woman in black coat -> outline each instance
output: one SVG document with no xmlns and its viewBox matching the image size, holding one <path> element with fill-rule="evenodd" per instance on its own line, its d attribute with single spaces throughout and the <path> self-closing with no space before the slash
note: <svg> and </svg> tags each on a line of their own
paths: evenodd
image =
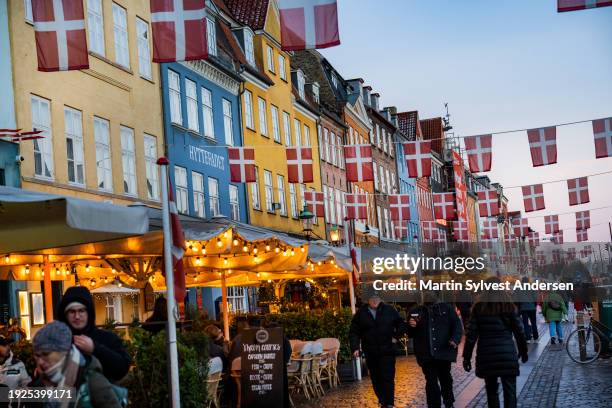
<svg viewBox="0 0 612 408">
<path fill-rule="evenodd" d="M 463 366 L 466 371 L 471 371 L 471 358 L 474 347 L 478 342 L 476 361 L 476 375 L 485 380 L 488 404 L 489 408 L 495 408 L 500 406 L 498 395 L 498 377 L 502 382 L 505 408 L 517 407 L 516 390 L 516 378 L 519 374 L 519 366 L 518 362 L 519 354 L 523 363 L 528 361 L 527 345 L 522 325 L 515 307 L 510 298 L 499 293 L 489 295 L 489 297 L 495 296 L 497 301 L 488 301 L 494 299 L 483 299 L 475 304 L 472 309 L 470 320 L 467 326 L 465 346 L 463 352 Z M 516 339 L 516 347 L 513 337 Z"/>
</svg>

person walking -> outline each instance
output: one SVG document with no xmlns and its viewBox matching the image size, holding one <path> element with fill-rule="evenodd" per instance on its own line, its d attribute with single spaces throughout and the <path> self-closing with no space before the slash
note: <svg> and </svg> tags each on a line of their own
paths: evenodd
<svg viewBox="0 0 612 408">
<path fill-rule="evenodd" d="M 545 299 L 542 306 L 542 313 L 544 316 L 546 321 L 549 325 L 549 329 L 551 340 L 551 344 L 555 344 L 557 340 L 561 345 L 563 342 L 563 332 L 561 323 L 564 317 L 567 313 L 567 307 L 562 297 L 557 293 L 551 292 Z"/>
<path fill-rule="evenodd" d="M 352 319 L 349 334 L 351 350 L 355 358 L 359 357 L 361 348 L 364 353 L 374 391 L 382 407 L 394 407 L 395 349 L 392 339 L 400 337 L 407 331 L 406 325 L 395 308 L 390 305 L 383 303 L 378 292 L 372 292 L 368 298 L 368 303 L 360 307 Z"/>
<path fill-rule="evenodd" d="M 410 311 L 410 317 L 408 323 L 408 335 L 413 338 L 414 350 L 417 361 L 423 372 L 426 383 L 425 387 L 426 391 L 427 404 L 429 408 L 438 408 L 442 406 L 441 399 L 447 408 L 453 407 L 454 403 L 453 382 L 451 371 L 451 363 L 456 361 L 458 346 L 461 340 L 463 332 L 462 324 L 453 305 L 439 301 L 429 292 L 426 296 L 430 299 L 422 305 L 418 306 Z"/>
<path fill-rule="evenodd" d="M 130 364 L 130 358 L 121 340 L 115 333 L 95 327 L 95 310 L 92 295 L 86 287 L 76 286 L 67 289 L 59 305 L 56 319 L 68 325 L 72 331 L 74 344 L 83 354 L 96 356 L 102 366 L 104 374 L 109 380 L 115 382 L 120 380 L 127 374 Z"/>
<path fill-rule="evenodd" d="M 537 298 L 537 294 L 532 291 L 522 291 L 519 295 L 521 301 L 516 303 L 520 315 L 523 323 L 523 328 L 527 342 L 533 341 L 538 343 L 539 337 L 537 322 L 537 306 L 536 302 Z M 522 277 L 522 283 L 529 283 L 529 277 Z"/>
<path fill-rule="evenodd" d="M 32 380 L 28 374 L 24 363 L 15 357 L 10 347 L 12 340 L 0 334 L 0 386 L 5 386 L 12 389 L 17 388 L 24 387 Z"/>
<path fill-rule="evenodd" d="M 505 293 L 486 293 L 482 299 L 473 306 L 470 320 L 467 326 L 465 343 L 463 353 L 463 367 L 468 373 L 472 368 L 471 359 L 474 348 L 477 344 L 476 367 L 476 376 L 484 379 L 489 408 L 498 408 L 500 404 L 498 394 L 498 377 L 501 381 L 503 390 L 504 408 L 513 408 L 517 406 L 516 389 L 516 378 L 519 374 L 518 356 L 524 364 L 528 361 L 528 351 L 523 328 L 516 309 L 509 296 Z"/>
</svg>

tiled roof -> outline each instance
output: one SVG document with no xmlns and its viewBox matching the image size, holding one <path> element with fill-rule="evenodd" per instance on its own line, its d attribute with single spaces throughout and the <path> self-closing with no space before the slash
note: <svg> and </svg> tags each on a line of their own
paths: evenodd
<svg viewBox="0 0 612 408">
<path fill-rule="evenodd" d="M 420 121 L 421 128 L 423 133 L 423 138 L 426 140 L 432 140 L 432 150 L 436 152 L 441 155 L 442 153 L 443 140 L 444 136 L 442 118 L 438 117 L 438 118 L 425 119 Z"/>
<path fill-rule="evenodd" d="M 268 8 L 269 0 L 225 0 L 225 4 L 235 18 L 241 23 L 249 26 L 254 30 L 259 30 L 264 28 Z"/>
<path fill-rule="evenodd" d="M 401 112 L 397 114 L 398 124 L 399 130 L 408 137 L 409 140 L 415 140 L 421 135 L 421 131 L 419 122 L 418 117 L 418 111 L 410 111 L 408 112 Z"/>
</svg>

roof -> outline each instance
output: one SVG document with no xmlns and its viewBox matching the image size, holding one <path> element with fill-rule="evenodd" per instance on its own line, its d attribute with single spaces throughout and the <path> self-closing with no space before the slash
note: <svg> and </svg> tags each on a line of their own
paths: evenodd
<svg viewBox="0 0 612 408">
<path fill-rule="evenodd" d="M 407 112 L 401 112 L 397 114 L 398 126 L 400 131 L 407 136 L 409 140 L 416 140 L 422 136 L 420 124 L 418 118 L 418 111 L 411 111 Z"/>
<path fill-rule="evenodd" d="M 432 150 L 442 155 L 442 150 L 444 134 L 442 118 L 439 117 L 421 120 L 420 119 L 420 123 L 423 134 L 423 138 L 426 140 L 432 140 Z"/>
<path fill-rule="evenodd" d="M 264 28 L 266 19 L 269 2 L 269 0 L 225 0 L 225 4 L 235 18 L 241 23 L 247 25 L 254 30 L 260 30 Z"/>
</svg>

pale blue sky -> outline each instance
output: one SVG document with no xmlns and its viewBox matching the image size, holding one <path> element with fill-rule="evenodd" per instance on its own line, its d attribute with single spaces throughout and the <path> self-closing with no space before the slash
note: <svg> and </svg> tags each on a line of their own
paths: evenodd
<svg viewBox="0 0 612 408">
<path fill-rule="evenodd" d="M 400 111 L 418 109 L 421 118 L 442 116 L 444 102 L 448 102 L 455 131 L 464 136 L 498 131 L 536 127 L 612 116 L 612 7 L 560 14 L 556 12 L 556 0 L 514 0 L 510 1 L 468 0 L 339 0 L 341 46 L 321 51 L 345 78 L 361 77 L 381 95 L 381 106 L 397 106 Z M 487 175 L 506 187 L 574 177 L 612 170 L 612 158 L 595 160 L 591 123 L 558 128 L 558 164 L 532 169 L 525 132 L 493 136 L 493 171 Z M 589 178 L 591 204 L 569 207 L 566 183 L 544 185 L 547 210 L 528 214 L 534 216 L 571 212 L 612 205 L 612 174 Z M 607 222 L 612 220 L 612 208 L 591 212 L 593 228 L 589 232 L 590 241 L 609 241 Z M 560 215 L 566 241 L 575 241 L 575 214 Z M 521 188 L 507 190 L 511 210 L 523 210 Z M 543 218 L 535 218 L 529 223 L 543 233 Z"/>
</svg>

